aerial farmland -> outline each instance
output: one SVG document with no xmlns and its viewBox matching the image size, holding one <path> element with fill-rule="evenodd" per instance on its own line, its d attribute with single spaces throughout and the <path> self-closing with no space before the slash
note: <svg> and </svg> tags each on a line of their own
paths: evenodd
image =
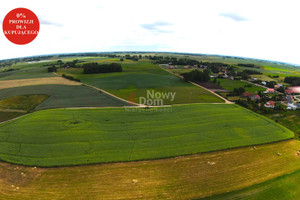
<svg viewBox="0 0 300 200">
<path fill-rule="evenodd" d="M 1 62 L 3 70 L 0 74 L 0 199 L 44 199 L 73 198 L 74 194 L 81 199 L 234 199 L 237 195 L 248 199 L 263 199 L 267 196 L 275 199 L 276 195 L 272 194 L 271 186 L 277 188 L 298 187 L 297 177 L 300 167 L 299 116 L 299 110 L 286 110 L 288 105 L 276 103 L 286 96 L 280 89 L 270 94 L 265 92 L 273 80 L 277 80 L 277 84 L 285 83 L 283 87 L 287 90 L 292 84 L 284 82 L 289 75 L 284 69 L 289 67 L 300 73 L 299 69 L 293 66 L 262 62 L 258 60 L 253 61 L 227 58 L 220 64 L 219 57 L 164 53 L 99 53 L 95 55 L 50 55 L 45 58 L 36 57 L 20 59 L 14 59 Z M 265 77 L 276 72 L 275 78 L 270 78 L 268 86 L 258 81 L 259 76 Z M 300 194 L 285 190 L 286 199 L 296 199 Z M 274 108 L 264 107 L 269 100 L 276 102 Z M 297 105 L 297 94 L 295 94 L 294 105 Z M 252 73 L 261 73 L 254 78 Z M 252 96 L 261 97 L 253 100 Z"/>
</svg>

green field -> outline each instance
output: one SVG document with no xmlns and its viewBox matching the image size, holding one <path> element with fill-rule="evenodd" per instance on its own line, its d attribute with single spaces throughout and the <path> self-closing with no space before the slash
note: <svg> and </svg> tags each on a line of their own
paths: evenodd
<svg viewBox="0 0 300 200">
<path fill-rule="evenodd" d="M 221 195 L 213 196 L 209 198 L 204 199 L 211 200 L 266 200 L 264 199 L 273 200 L 293 200 L 300 199 L 300 171 L 295 172 L 278 178 L 259 184 L 254 185 L 250 187 L 240 190 L 227 193 Z"/>
<path fill-rule="evenodd" d="M 11 97 L 23 95 L 40 94 L 51 95 L 48 99 L 44 101 L 35 108 L 37 110 L 53 108 L 76 107 L 114 107 L 128 105 L 126 102 L 121 101 L 103 93 L 100 93 L 99 91 L 89 87 L 80 85 L 70 86 L 72 85 L 35 85 L 33 86 L 28 86 L 9 88 L 0 90 L 0 99 L 3 99 Z M 31 107 L 34 105 L 29 105 L 27 106 Z M 19 101 L 19 103 L 25 103 L 20 101 Z M 1 106 L 1 100 L 0 103 Z"/>
<path fill-rule="evenodd" d="M 45 166 L 73 165 L 104 162 L 128 161 L 163 158 L 218 150 L 250 145 L 265 143 L 291 138 L 295 135 L 286 128 L 248 110 L 233 104 L 199 104 L 195 105 L 173 106 L 171 112 L 157 112 L 159 108 L 145 109 L 141 108 L 136 112 L 127 112 L 122 108 L 84 109 L 58 109 L 39 111 L 22 117 L 16 120 L 0 125 L 0 159 L 9 162 L 26 165 Z"/>
<path fill-rule="evenodd" d="M 250 87 L 245 87 L 244 86 L 248 84 L 248 83 L 239 80 L 235 80 L 223 79 L 218 78 L 217 81 L 220 82 L 220 87 L 221 85 L 224 89 L 232 91 L 235 89 L 233 88 L 238 88 L 243 87 L 244 87 L 245 90 L 247 92 L 252 92 L 254 93 L 258 91 L 264 91 L 267 89 L 253 85 Z"/>
<path fill-rule="evenodd" d="M 81 69 L 61 69 L 57 72 L 60 74 L 65 74 L 73 76 L 81 80 L 81 82 L 89 84 L 105 90 L 115 95 L 124 99 L 127 99 L 130 93 L 133 91 L 136 97 L 147 97 L 147 90 L 153 90 L 161 92 L 177 92 L 174 101 L 164 100 L 164 104 L 194 103 L 224 102 L 223 100 L 203 89 L 195 86 L 161 69 L 158 65 L 154 65 L 148 62 L 133 62 L 131 63 L 125 63 L 119 62 L 122 64 L 123 72 L 98 74 L 83 74 Z M 104 62 L 112 62 L 115 60 L 108 59 Z"/>
<path fill-rule="evenodd" d="M 52 73 L 48 73 L 47 71 L 47 67 L 49 66 L 44 66 L 42 65 L 50 64 L 54 64 L 57 62 L 55 61 L 48 61 L 50 62 L 32 63 L 20 63 L 13 65 L 9 68 L 11 69 L 15 69 L 15 71 L 5 72 L 1 72 L 0 75 L 0 80 L 13 80 L 18 79 L 37 78 L 52 77 L 56 76 Z"/>
<path fill-rule="evenodd" d="M 267 117 L 288 128 L 291 130 L 300 138 L 300 110 L 295 110 L 293 111 L 283 111 L 271 114 L 266 114 Z"/>
</svg>

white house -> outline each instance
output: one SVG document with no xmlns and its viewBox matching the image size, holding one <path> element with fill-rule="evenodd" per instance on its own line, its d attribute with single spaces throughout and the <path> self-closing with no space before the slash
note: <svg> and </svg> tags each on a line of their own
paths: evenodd
<svg viewBox="0 0 300 200">
<path fill-rule="evenodd" d="M 289 103 L 288 104 L 287 110 L 296 110 L 297 108 L 297 106 L 293 104 Z"/>
</svg>

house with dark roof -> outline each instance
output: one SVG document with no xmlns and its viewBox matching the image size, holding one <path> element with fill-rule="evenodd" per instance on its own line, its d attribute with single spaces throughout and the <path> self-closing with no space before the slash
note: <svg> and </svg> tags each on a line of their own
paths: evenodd
<svg viewBox="0 0 300 200">
<path fill-rule="evenodd" d="M 258 95 L 253 95 L 251 98 L 251 99 L 257 101 L 255 100 L 260 100 L 262 98 Z"/>
</svg>

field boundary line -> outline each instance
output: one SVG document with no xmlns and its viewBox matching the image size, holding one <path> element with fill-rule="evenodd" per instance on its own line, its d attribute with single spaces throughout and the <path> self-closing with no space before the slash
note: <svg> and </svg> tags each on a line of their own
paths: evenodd
<svg viewBox="0 0 300 200">
<path fill-rule="evenodd" d="M 234 103 L 230 101 L 218 94 L 213 91 L 202 86 L 193 82 L 189 81 L 188 82 L 190 83 L 207 91 L 211 93 L 225 101 L 226 104 L 234 104 Z M 167 72 L 176 76 L 182 79 L 184 79 L 182 76 L 175 74 L 172 72 L 164 68 L 160 65 L 159 66 L 159 67 Z"/>
<path fill-rule="evenodd" d="M 143 105 L 132 102 L 119 97 L 108 92 L 104 90 L 94 86 L 84 83 L 80 82 L 82 85 L 92 88 L 104 93 L 117 99 L 130 104 L 138 106 L 143 106 Z M 57 74 L 58 73 L 53 72 L 56 76 L 63 77 Z"/>
<path fill-rule="evenodd" d="M 0 125 L 11 121 L 16 120 L 26 115 L 27 114 L 29 113 L 26 113 L 26 114 L 19 116 L 15 118 L 10 119 L 5 121 L 0 122 Z"/>
</svg>

